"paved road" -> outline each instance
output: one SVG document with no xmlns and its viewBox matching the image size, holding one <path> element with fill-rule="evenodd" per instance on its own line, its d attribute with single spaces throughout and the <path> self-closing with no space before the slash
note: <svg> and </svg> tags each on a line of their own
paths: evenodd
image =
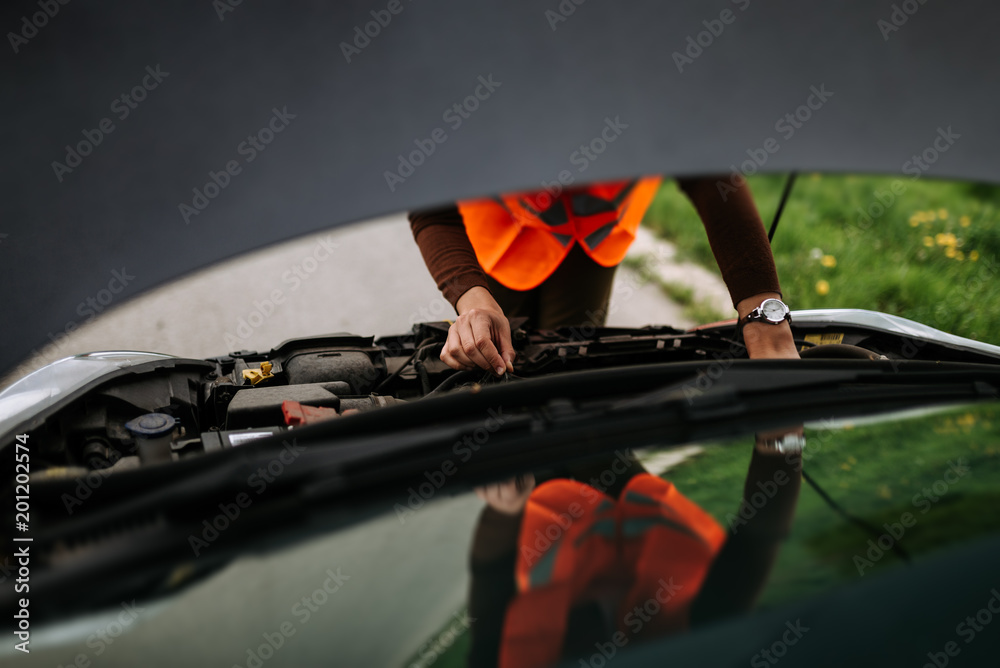
<svg viewBox="0 0 1000 668">
<path fill-rule="evenodd" d="M 69 355 L 98 350 L 148 350 L 198 359 L 238 349 L 267 350 L 288 338 L 336 332 L 383 335 L 408 331 L 413 322 L 453 318 L 454 312 L 438 292 L 423 263 L 404 217 L 399 215 L 296 240 L 224 263 L 150 292 L 111 309 L 80 329 L 52 344 L 0 382 L 0 387 L 44 364 Z M 678 306 L 669 300 L 658 287 L 624 266 L 616 277 L 608 324 L 622 326 L 654 324 L 691 325 Z M 703 269 L 673 262 L 673 248 L 641 229 L 642 235 L 633 246 L 630 256 L 644 260 L 644 267 L 669 280 L 689 283 L 724 309 L 731 308 L 722 283 Z"/>
</svg>

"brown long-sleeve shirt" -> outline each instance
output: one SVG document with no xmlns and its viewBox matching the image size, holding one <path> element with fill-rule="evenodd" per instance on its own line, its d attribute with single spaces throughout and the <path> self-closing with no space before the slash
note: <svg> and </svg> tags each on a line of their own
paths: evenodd
<svg viewBox="0 0 1000 668">
<path fill-rule="evenodd" d="M 716 185 L 720 180 L 730 185 L 728 176 L 678 180 L 678 185 L 691 201 L 703 222 L 715 257 L 735 305 L 746 297 L 766 292 L 781 292 L 769 242 L 749 190 L 745 184 L 723 197 Z M 409 213 L 412 232 L 429 270 L 446 299 L 454 306 L 463 293 L 476 286 L 488 287 L 485 273 L 477 260 L 456 205 Z"/>
</svg>

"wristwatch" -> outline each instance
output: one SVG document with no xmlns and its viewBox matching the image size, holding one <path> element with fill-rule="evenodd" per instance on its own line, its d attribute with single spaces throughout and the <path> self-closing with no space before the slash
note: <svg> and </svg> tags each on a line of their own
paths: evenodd
<svg viewBox="0 0 1000 668">
<path fill-rule="evenodd" d="M 806 440 L 804 436 L 796 433 L 791 433 L 778 438 L 766 439 L 758 439 L 755 444 L 757 451 L 763 454 L 801 454 L 806 444 Z"/>
<path fill-rule="evenodd" d="M 762 302 L 759 306 L 752 310 L 741 322 L 741 326 L 751 322 L 762 322 L 774 325 L 777 325 L 786 320 L 791 322 L 790 310 L 788 306 L 779 299 L 773 298 L 768 298 Z"/>
</svg>

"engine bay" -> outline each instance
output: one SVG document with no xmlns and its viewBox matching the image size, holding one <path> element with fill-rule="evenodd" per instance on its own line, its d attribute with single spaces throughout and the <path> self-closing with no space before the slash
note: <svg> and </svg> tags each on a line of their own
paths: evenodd
<svg viewBox="0 0 1000 668">
<path fill-rule="evenodd" d="M 747 356 L 731 321 L 687 331 L 666 327 L 527 330 L 515 325 L 512 338 L 517 354 L 513 373 L 500 378 L 483 371 L 455 371 L 438 359 L 449 329 L 448 321 L 415 324 L 408 334 L 377 338 L 343 334 L 291 339 L 267 352 L 243 350 L 204 360 L 163 357 L 161 362 L 143 364 L 113 376 L 50 411 L 43 411 L 18 431 L 28 431 L 38 448 L 32 477 L 68 479 L 96 471 L 103 475 L 134 468 L 167 463 L 239 446 L 257 439 L 348 414 L 377 410 L 450 392 L 474 391 L 488 384 L 517 382 L 550 374 L 599 368 L 669 362 L 713 361 L 723 366 Z M 997 362 L 996 358 L 940 344 L 847 325 L 792 323 L 802 357 Z"/>
</svg>

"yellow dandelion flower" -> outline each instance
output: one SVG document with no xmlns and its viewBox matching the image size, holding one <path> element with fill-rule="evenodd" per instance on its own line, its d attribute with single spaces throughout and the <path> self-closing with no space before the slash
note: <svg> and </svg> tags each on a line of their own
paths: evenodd
<svg viewBox="0 0 1000 668">
<path fill-rule="evenodd" d="M 821 259 L 821 263 L 823 267 L 831 268 L 836 267 L 837 263 L 836 258 L 832 255 L 824 255 Z"/>
<path fill-rule="evenodd" d="M 942 233 L 937 233 L 934 238 L 937 245 L 947 245 L 947 240 L 948 238 L 946 234 Z"/>
<path fill-rule="evenodd" d="M 820 280 L 816 282 L 815 289 L 818 295 L 824 296 L 829 293 L 830 287 L 828 281 L 824 280 Z"/>
<path fill-rule="evenodd" d="M 955 255 L 955 259 L 959 261 L 964 261 L 965 256 L 963 252 L 959 251 L 957 251 Z"/>
<path fill-rule="evenodd" d="M 911 227 L 917 227 L 923 220 L 915 214 L 909 218 L 909 223 Z"/>
<path fill-rule="evenodd" d="M 949 215 L 947 210 L 943 208 L 942 208 L 937 211 L 937 213 L 938 217 L 943 220 L 948 218 L 948 214 Z"/>
<path fill-rule="evenodd" d="M 970 427 L 974 425 L 976 421 L 976 417 L 971 413 L 967 413 L 960 417 L 956 420 L 957 424 L 963 427 Z"/>
<path fill-rule="evenodd" d="M 961 226 L 964 227 L 969 227 L 971 223 L 970 217 L 966 215 L 960 217 L 959 221 Z"/>
<path fill-rule="evenodd" d="M 935 241 L 933 237 L 929 236 L 924 236 L 923 238 L 923 242 L 924 246 L 929 247 L 933 247 L 935 243 Z"/>
<path fill-rule="evenodd" d="M 841 464 L 840 468 L 845 471 L 850 471 L 852 467 L 849 463 L 845 462 Z"/>
<path fill-rule="evenodd" d="M 978 260 L 979 258 L 979 254 L 977 250 L 972 250 L 969 254 L 969 259 L 974 262 Z"/>
<path fill-rule="evenodd" d="M 956 249 L 952 246 L 947 246 L 945 250 L 945 255 L 949 258 L 955 258 L 957 254 Z"/>
<path fill-rule="evenodd" d="M 891 489 L 885 484 L 881 484 L 878 489 L 878 494 L 881 498 L 886 499 L 890 499 L 892 496 Z"/>
</svg>

